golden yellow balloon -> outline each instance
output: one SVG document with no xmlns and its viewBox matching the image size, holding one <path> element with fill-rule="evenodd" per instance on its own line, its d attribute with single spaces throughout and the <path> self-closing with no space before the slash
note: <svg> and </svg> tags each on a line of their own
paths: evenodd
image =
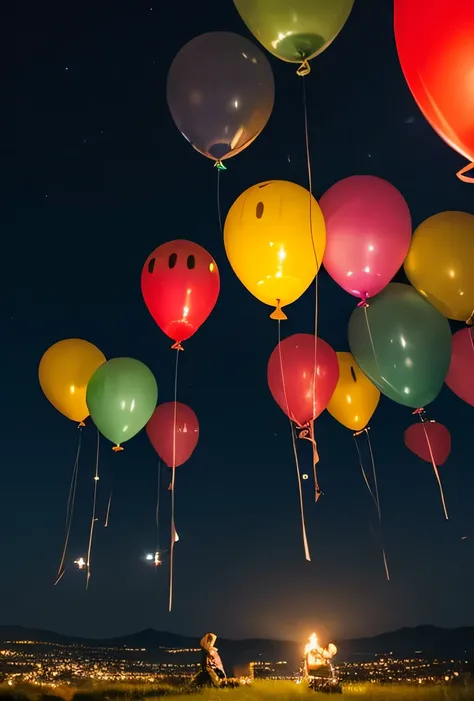
<svg viewBox="0 0 474 701">
<path fill-rule="evenodd" d="M 354 432 L 364 429 L 368 424 L 377 407 L 380 397 L 380 392 L 358 366 L 352 354 L 348 352 L 337 352 L 339 367 L 339 380 L 327 408 L 330 414 L 343 425 Z"/>
<path fill-rule="evenodd" d="M 38 374 L 41 387 L 46 397 L 57 410 L 71 420 L 80 423 L 90 414 L 86 404 L 86 390 L 90 379 L 94 373 L 106 360 L 104 354 L 90 342 L 79 339 L 68 339 L 57 342 L 46 351 L 40 361 Z"/>
<path fill-rule="evenodd" d="M 310 285 L 319 270 L 326 246 L 326 230 L 324 218 L 318 203 L 305 188 L 287 181 L 275 180 L 254 185 L 240 195 L 229 210 L 224 227 L 224 243 L 228 259 L 236 275 L 247 289 L 261 302 L 276 307 L 270 318 L 287 319 L 281 308 L 297 300 Z"/>
<path fill-rule="evenodd" d="M 471 321 L 474 310 L 474 215 L 456 211 L 449 211 L 434 215 L 423 222 L 414 233 L 410 249 L 404 264 L 405 273 L 416 290 L 447 318 L 463 321 Z"/>
</svg>

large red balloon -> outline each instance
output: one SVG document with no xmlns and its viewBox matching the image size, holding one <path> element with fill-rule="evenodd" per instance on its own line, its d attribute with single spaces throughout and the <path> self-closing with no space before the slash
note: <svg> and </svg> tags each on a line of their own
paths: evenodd
<svg viewBox="0 0 474 701">
<path fill-rule="evenodd" d="M 408 448 L 420 458 L 432 464 L 430 448 L 436 465 L 441 466 L 448 459 L 451 449 L 451 436 L 449 430 L 443 425 L 434 421 L 426 421 L 411 425 L 405 432 L 404 437 L 405 443 Z"/>
<path fill-rule="evenodd" d="M 285 414 L 300 427 L 318 417 L 327 406 L 335 390 L 339 377 L 339 366 L 336 353 L 327 342 L 318 337 L 316 348 L 316 381 L 313 383 L 315 362 L 315 336 L 310 334 L 295 334 L 280 342 L 270 356 L 267 372 L 268 384 L 273 397 Z"/>
<path fill-rule="evenodd" d="M 453 334 L 452 343 L 452 351 L 450 367 L 445 381 L 449 388 L 463 400 L 474 407 L 474 327 L 462 329 Z"/>
<path fill-rule="evenodd" d="M 159 246 L 150 254 L 142 270 L 141 283 L 143 298 L 148 309 L 158 326 L 172 339 L 179 344 L 193 335 L 209 316 L 217 301 L 220 288 L 220 279 L 217 266 L 211 255 L 203 248 L 197 244 L 186 240 L 175 240 Z"/>
<path fill-rule="evenodd" d="M 394 11 L 395 36 L 399 58 L 406 81 L 419 107 L 430 124 L 449 145 L 469 160 L 474 162 L 474 0 L 395 0 Z"/>
<path fill-rule="evenodd" d="M 169 402 L 158 405 L 146 426 L 147 435 L 155 450 L 168 467 L 178 467 L 190 458 L 197 444 L 199 436 L 199 423 L 195 413 L 189 406 L 176 401 L 176 424 L 175 420 L 175 402 Z M 175 456 L 173 465 L 173 446 Z M 175 434 L 175 445 L 173 445 L 173 438 Z M 176 425 L 176 431 L 173 430 Z"/>
</svg>

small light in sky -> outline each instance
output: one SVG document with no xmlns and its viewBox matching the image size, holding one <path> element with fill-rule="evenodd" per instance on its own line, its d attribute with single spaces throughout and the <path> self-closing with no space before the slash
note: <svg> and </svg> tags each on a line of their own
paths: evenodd
<svg viewBox="0 0 474 701">
<path fill-rule="evenodd" d="M 65 67 L 65 71 L 68 71 L 70 69 L 67 67 Z"/>
</svg>

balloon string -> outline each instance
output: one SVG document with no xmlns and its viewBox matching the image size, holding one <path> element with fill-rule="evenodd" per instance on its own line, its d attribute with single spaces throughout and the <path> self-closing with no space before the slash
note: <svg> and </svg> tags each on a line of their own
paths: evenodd
<svg viewBox="0 0 474 701">
<path fill-rule="evenodd" d="M 311 72 L 311 68 L 309 62 L 305 59 L 306 60 L 302 60 L 301 64 L 297 70 L 297 72 L 296 70 L 298 76 L 303 77 L 307 76 Z"/>
<path fill-rule="evenodd" d="M 109 496 L 107 508 L 105 521 L 104 526 L 106 528 L 108 527 L 109 521 L 110 511 L 111 507 L 112 495 L 113 493 L 111 489 Z"/>
<path fill-rule="evenodd" d="M 314 336 L 314 350 L 313 367 L 312 390 L 313 409 L 312 416 L 315 417 L 317 413 L 316 408 L 316 387 L 317 365 L 318 324 L 319 320 L 319 291 L 318 276 L 320 263 L 318 257 L 317 250 L 314 238 L 312 212 L 312 203 L 313 195 L 311 159 L 310 149 L 306 85 L 306 81 L 303 79 L 303 106 L 304 116 L 305 148 L 307 167 L 309 198 L 309 219 L 311 240 L 316 267 L 315 286 Z M 308 72 L 300 75 L 307 75 L 310 70 L 308 61 L 305 62 Z M 313 438 L 314 436 L 314 427 L 313 429 Z"/>
<path fill-rule="evenodd" d="M 369 427 L 364 428 L 364 429 L 353 434 L 355 444 L 363 477 L 369 492 L 375 504 L 377 511 L 379 523 L 380 534 L 382 545 L 382 551 L 385 573 L 387 581 L 390 581 L 390 575 L 384 542 L 383 527 L 377 475 L 374 456 L 369 431 Z M 362 456 L 358 443 L 357 437 L 363 433 L 364 433 L 366 437 L 372 468 L 372 476 L 374 489 L 371 488 L 370 483 L 364 468 Z"/>
<path fill-rule="evenodd" d="M 170 555 L 169 586 L 169 613 L 172 609 L 173 599 L 173 577 L 174 555 L 174 546 L 176 541 L 175 516 L 175 484 L 176 462 L 176 439 L 177 417 L 177 400 L 178 378 L 179 352 L 180 348 L 177 348 L 175 365 L 174 386 L 174 409 L 173 430 L 172 465 L 171 494 L 171 532 Z"/>
<path fill-rule="evenodd" d="M 469 334 L 471 345 L 473 351 L 474 353 L 474 329 L 469 329 Z M 473 314 L 474 316 L 474 311 Z"/>
<path fill-rule="evenodd" d="M 423 408 L 419 408 L 412 413 L 418 415 L 422 424 L 424 433 L 428 448 L 433 468 L 440 492 L 442 506 L 446 520 L 449 520 L 444 494 L 444 492 L 439 472 L 434 456 L 430 439 L 428 433 L 426 429 L 426 421 L 427 421 L 425 412 Z"/>
<path fill-rule="evenodd" d="M 461 170 L 457 172 L 457 177 L 462 181 L 467 183 L 474 184 L 474 175 L 472 176 L 467 176 L 464 174 L 474 169 L 474 162 L 468 164 L 461 169 Z"/>
<path fill-rule="evenodd" d="M 297 427 L 299 431 L 298 437 L 309 441 L 312 443 L 313 457 L 313 470 L 315 493 L 315 503 L 323 495 L 319 485 L 317 473 L 317 465 L 319 461 L 319 457 L 314 432 L 314 421 L 310 421 L 307 426 Z"/>
<path fill-rule="evenodd" d="M 88 589 L 91 572 L 90 566 L 93 537 L 95 524 L 97 520 L 96 515 L 97 494 L 99 478 L 99 467 L 100 445 L 100 434 L 97 428 L 96 460 L 95 467 L 94 482 L 93 499 L 92 514 L 88 546 L 86 565 L 87 572 L 86 573 L 86 590 Z"/>
<path fill-rule="evenodd" d="M 303 495 L 300 470 L 296 444 L 290 412 L 286 390 L 281 349 L 281 331 L 280 320 L 278 320 L 278 344 L 280 368 L 283 392 L 286 406 L 286 412 L 288 417 L 292 439 L 292 443 L 296 470 L 299 495 L 299 499 L 301 520 L 302 534 L 305 557 L 306 561 L 311 561 L 311 558 L 308 544 L 305 519 Z"/>
<path fill-rule="evenodd" d="M 221 208 L 220 185 L 220 179 L 221 169 L 217 169 L 217 191 L 216 195 L 217 203 L 217 212 L 220 232 L 223 233 L 222 217 L 221 212 Z"/>
<path fill-rule="evenodd" d="M 363 308 L 368 333 L 372 351 L 377 371 L 379 375 L 381 381 L 383 380 L 389 387 L 393 389 L 396 394 L 398 394 L 397 388 L 386 378 L 383 375 L 379 364 L 377 355 L 368 315 L 368 309 L 370 305 L 367 303 L 366 299 L 362 299 L 357 306 Z"/>
<path fill-rule="evenodd" d="M 157 549 L 159 552 L 160 548 L 159 527 L 160 526 L 159 517 L 160 506 L 161 488 L 161 459 L 159 459 L 158 462 L 157 487 L 157 496 L 155 516 L 157 535 Z"/>
<path fill-rule="evenodd" d="M 81 451 L 82 435 L 82 426 L 79 424 L 79 431 L 77 448 L 75 460 L 73 468 L 70 486 L 67 506 L 65 539 L 60 564 L 58 570 L 57 577 L 54 586 L 57 585 L 65 573 L 64 564 L 67 552 L 74 510 L 78 475 L 80 451 Z"/>
</svg>

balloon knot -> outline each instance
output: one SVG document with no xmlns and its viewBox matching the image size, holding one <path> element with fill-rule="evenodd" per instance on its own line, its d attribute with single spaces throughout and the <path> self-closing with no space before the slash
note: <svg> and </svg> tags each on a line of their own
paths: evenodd
<svg viewBox="0 0 474 701">
<path fill-rule="evenodd" d="M 180 341 L 176 341 L 171 347 L 171 349 L 181 351 L 185 350 L 184 349 Z"/>
<path fill-rule="evenodd" d="M 287 320 L 287 316 L 286 315 L 281 308 L 281 303 L 280 299 L 277 299 L 277 304 L 275 309 L 270 316 L 271 319 L 278 320 Z"/>
<path fill-rule="evenodd" d="M 298 76 L 303 77 L 307 76 L 311 72 L 311 68 L 309 63 L 306 59 L 304 60 L 303 60 L 297 71 L 296 70 Z"/>
<path fill-rule="evenodd" d="M 426 417 L 426 413 L 424 408 L 422 407 L 417 409 L 416 409 L 411 413 L 414 415 L 418 415 L 421 421 L 424 422 L 427 420 Z"/>
<path fill-rule="evenodd" d="M 227 168 L 222 161 L 220 159 L 215 162 L 214 167 L 221 171 L 227 170 Z"/>
<path fill-rule="evenodd" d="M 124 450 L 124 448 L 122 446 L 118 445 L 112 447 L 113 452 L 120 452 Z"/>
<path fill-rule="evenodd" d="M 368 308 L 369 306 L 369 305 L 367 301 L 367 297 L 365 297 L 361 299 L 357 306 L 359 309 L 359 307 Z"/>
<path fill-rule="evenodd" d="M 77 427 L 80 428 L 81 428 L 85 427 L 86 423 L 85 425 L 84 421 L 80 421 Z"/>
<path fill-rule="evenodd" d="M 474 184 L 474 174 L 471 178 L 471 176 L 466 176 L 465 173 L 470 172 L 468 171 L 474 170 L 474 162 L 473 162 L 464 167 L 459 171 L 457 173 L 457 177 L 462 181 L 470 184 Z"/>
</svg>

